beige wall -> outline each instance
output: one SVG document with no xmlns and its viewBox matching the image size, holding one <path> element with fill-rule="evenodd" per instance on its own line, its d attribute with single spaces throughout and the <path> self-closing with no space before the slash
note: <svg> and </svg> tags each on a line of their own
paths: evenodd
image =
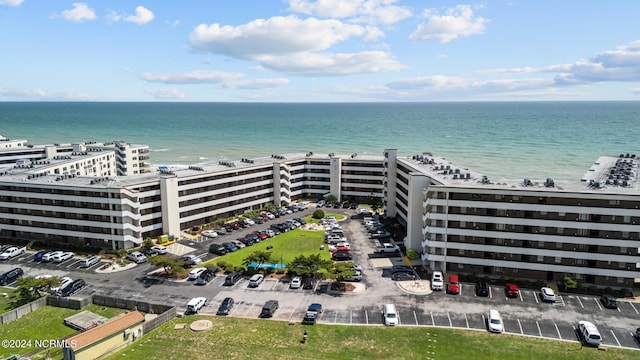
<svg viewBox="0 0 640 360">
<path fill-rule="evenodd" d="M 142 323 L 130 327 L 130 334 L 125 339 L 124 330 L 120 331 L 113 335 L 93 344 L 91 344 L 84 348 L 75 352 L 75 360 L 92 360 L 101 358 L 103 356 L 126 346 L 133 342 L 134 337 L 133 335 L 135 331 L 139 330 L 140 336 L 135 339 L 139 340 L 142 335 Z"/>
</svg>

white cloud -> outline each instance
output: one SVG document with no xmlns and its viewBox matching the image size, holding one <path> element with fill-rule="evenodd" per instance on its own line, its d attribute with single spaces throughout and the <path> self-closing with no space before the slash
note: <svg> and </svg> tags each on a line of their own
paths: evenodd
<svg viewBox="0 0 640 360">
<path fill-rule="evenodd" d="M 153 21 L 155 17 L 153 12 L 142 6 L 137 6 L 135 10 L 136 14 L 134 15 L 124 15 L 114 11 L 109 11 L 107 15 L 107 19 L 112 22 L 116 22 L 121 21 L 131 22 L 135 23 L 139 25 L 143 25 Z M 178 24 L 174 22 L 174 27 Z M 178 23 L 180 21 L 176 20 Z"/>
<path fill-rule="evenodd" d="M 144 73 L 140 74 L 140 78 L 149 82 L 156 82 L 168 84 L 218 84 L 227 82 L 244 77 L 244 74 L 227 72 L 208 71 L 196 70 L 196 71 L 177 73 L 166 73 L 162 74 Z"/>
<path fill-rule="evenodd" d="M 73 8 L 69 10 L 65 10 L 61 12 L 61 16 L 66 20 L 77 22 L 81 22 L 87 20 L 94 20 L 96 17 L 94 10 L 88 7 L 87 3 L 72 3 Z M 55 13 L 53 17 L 58 17 Z"/>
<path fill-rule="evenodd" d="M 14 6 L 18 6 L 22 4 L 25 1 L 23 0 L 0 0 L 0 5 Z"/>
<path fill-rule="evenodd" d="M 124 21 L 131 22 L 135 23 L 139 25 L 143 25 L 153 21 L 154 17 L 153 12 L 142 6 L 137 6 L 135 10 L 135 15 L 128 16 L 124 18 Z"/>
<path fill-rule="evenodd" d="M 396 23 L 411 16 L 411 12 L 408 8 L 394 5 L 399 0 L 318 0 L 314 1 L 308 0 L 289 0 L 289 11 L 320 17 L 329 18 L 350 19 L 355 22 L 360 22 L 372 24 L 383 24 L 387 25 Z"/>
<path fill-rule="evenodd" d="M 434 9 L 426 9 L 423 15 L 427 18 L 427 22 L 419 25 L 418 28 L 408 37 L 412 41 L 425 41 L 436 40 L 444 44 L 460 37 L 467 37 L 484 33 L 485 27 L 485 23 L 489 21 L 481 17 L 475 17 L 472 8 L 468 5 L 459 5 L 454 8 L 450 8 L 443 15 Z"/>
<path fill-rule="evenodd" d="M 191 84 L 217 84 L 224 88 L 245 89 L 261 89 L 279 87 L 288 84 L 289 80 L 284 78 L 264 79 L 244 80 L 245 74 L 239 73 L 210 71 L 196 70 L 196 71 L 177 73 L 166 73 L 162 74 L 144 73 L 139 76 L 142 79 L 149 82 L 184 85 Z"/>
<path fill-rule="evenodd" d="M 374 73 L 399 70 L 406 67 L 394 59 L 387 52 L 379 51 L 366 51 L 357 53 L 319 54 L 308 52 L 299 53 L 284 57 L 265 57 L 261 58 L 261 64 L 267 68 L 284 73 L 288 74 L 310 76 L 341 76 L 355 74 L 370 73 Z"/>
<path fill-rule="evenodd" d="M 630 89 L 629 90 L 635 95 L 640 95 L 640 88 L 632 88 Z"/>
<path fill-rule="evenodd" d="M 196 50 L 215 53 L 243 59 L 255 59 L 262 56 L 286 55 L 304 51 L 324 50 L 335 44 L 351 37 L 365 35 L 366 29 L 362 26 L 345 24 L 337 20 L 321 20 L 313 18 L 302 20 L 295 16 L 275 17 L 267 19 L 258 19 L 239 26 L 222 26 L 218 24 L 207 25 L 203 24 L 196 27 L 189 36 L 191 44 Z"/>
<path fill-rule="evenodd" d="M 86 94 L 65 92 L 53 93 L 49 93 L 40 89 L 28 89 L 4 88 L 0 87 L 0 98 L 5 98 L 11 101 L 94 101 L 98 99 L 96 96 Z"/>
<path fill-rule="evenodd" d="M 152 89 L 145 91 L 151 95 L 155 98 L 161 100 L 178 100 L 185 99 L 187 96 L 175 88 L 166 88 L 162 89 Z"/>
</svg>

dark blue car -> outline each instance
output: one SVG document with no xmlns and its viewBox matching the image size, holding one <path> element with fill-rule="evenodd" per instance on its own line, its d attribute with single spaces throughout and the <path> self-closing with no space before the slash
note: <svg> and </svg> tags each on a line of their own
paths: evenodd
<svg viewBox="0 0 640 360">
<path fill-rule="evenodd" d="M 43 261 L 42 260 L 43 256 L 51 251 L 47 250 L 44 250 L 46 251 L 40 251 L 35 254 L 34 255 L 33 260 L 37 262 Z"/>
</svg>

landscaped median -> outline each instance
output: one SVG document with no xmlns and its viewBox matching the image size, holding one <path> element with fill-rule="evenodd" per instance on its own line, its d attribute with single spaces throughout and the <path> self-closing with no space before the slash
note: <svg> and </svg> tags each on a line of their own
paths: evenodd
<svg viewBox="0 0 640 360">
<path fill-rule="evenodd" d="M 216 258 L 199 265 L 199 267 L 217 266 L 219 261 L 223 261 L 234 266 L 246 266 L 242 263 L 252 253 L 258 251 L 266 251 L 271 252 L 271 258 L 270 262 L 276 264 L 287 264 L 294 260 L 294 258 L 300 255 L 305 255 L 320 254 L 322 259 L 328 260 L 332 259 L 328 251 L 319 249 L 324 243 L 324 231 L 311 231 L 299 229 L 295 229 L 277 236 L 246 247 L 234 252 Z"/>
<path fill-rule="evenodd" d="M 194 316 L 171 320 L 145 336 L 144 341 L 113 355 L 107 359 L 189 359 L 193 360 L 217 358 L 224 359 L 387 359 L 419 359 L 530 360 L 548 359 L 561 360 L 629 360 L 638 358 L 639 351 L 610 348 L 605 351 L 581 346 L 576 342 L 557 341 L 504 334 L 497 335 L 475 330 L 462 330 L 428 327 L 400 327 L 333 325 L 318 324 L 311 326 L 297 324 L 291 325 L 286 321 Z M 201 319 L 212 321 L 212 327 L 206 332 L 195 332 L 188 329 L 188 324 Z M 174 330 L 177 324 L 185 324 L 185 328 Z M 306 342 L 301 341 L 306 330 L 307 335 Z"/>
</svg>

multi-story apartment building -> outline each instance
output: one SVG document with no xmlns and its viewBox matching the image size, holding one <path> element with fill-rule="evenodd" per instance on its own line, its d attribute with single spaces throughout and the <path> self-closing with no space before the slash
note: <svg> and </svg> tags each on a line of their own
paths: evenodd
<svg viewBox="0 0 640 360">
<path fill-rule="evenodd" d="M 640 276 L 638 250 L 640 246 L 640 192 L 636 177 L 638 163 L 633 155 L 618 157 L 601 157 L 579 182 L 556 182 L 551 179 L 537 180 L 494 180 L 427 154 L 394 160 L 392 151 L 387 157 L 394 166 L 397 173 L 396 204 L 388 207 L 409 225 L 405 245 L 420 250 L 424 264 L 434 270 L 501 278 L 525 278 L 535 280 L 560 281 L 565 273 L 582 282 L 606 286 L 631 287 Z"/>
<path fill-rule="evenodd" d="M 148 147 L 117 142 L 108 144 L 75 144 L 61 156 L 57 151 L 43 159 L 20 159 L 0 171 L 0 238 L 37 241 L 41 243 L 106 248 L 129 248 L 140 245 L 144 238 L 162 235 L 180 236 L 182 230 L 237 215 L 272 204 L 283 205 L 302 199 L 317 199 L 330 194 L 341 200 L 369 201 L 373 198 L 382 200 L 385 216 L 395 218 L 406 228 L 407 237 L 396 240 L 420 253 L 424 265 L 433 270 L 510 278 L 527 278 L 535 280 L 560 280 L 564 274 L 570 274 L 577 280 L 598 285 L 629 287 L 640 277 L 638 250 L 640 246 L 640 189 L 636 178 L 638 163 L 634 156 L 601 157 L 579 182 L 556 182 L 552 180 L 492 180 L 488 177 L 427 153 L 406 157 L 400 157 L 395 149 L 385 150 L 384 155 L 288 154 L 191 166 L 162 167 L 151 172 L 143 171 L 147 166 L 131 166 L 147 161 Z M 0 148 L 0 160 L 12 153 Z M 15 148 L 25 149 L 23 142 Z"/>
</svg>

